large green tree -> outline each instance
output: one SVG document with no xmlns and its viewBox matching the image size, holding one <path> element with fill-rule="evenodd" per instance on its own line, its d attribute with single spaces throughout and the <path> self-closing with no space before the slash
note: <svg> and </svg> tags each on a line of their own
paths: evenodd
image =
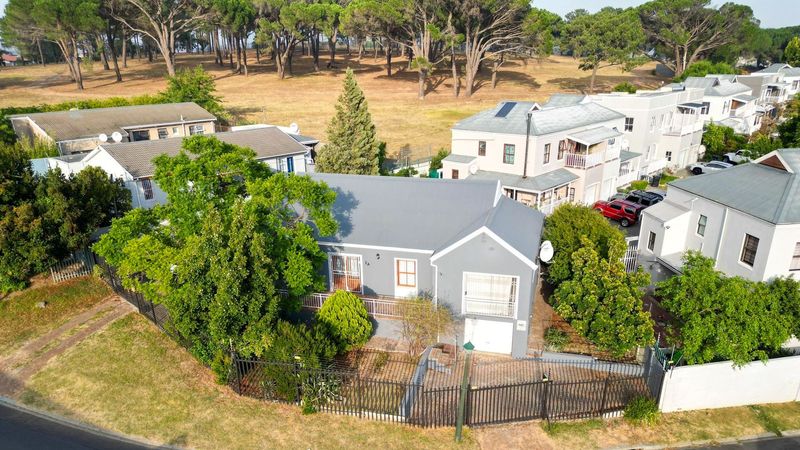
<svg viewBox="0 0 800 450">
<path fill-rule="evenodd" d="M 784 61 L 789 64 L 793 66 L 800 66 L 800 37 L 796 36 L 790 40 L 784 51 Z"/>
<path fill-rule="evenodd" d="M 319 151 L 315 160 L 316 170 L 320 172 L 372 175 L 378 175 L 380 170 L 380 157 L 375 132 L 375 127 L 368 109 L 367 101 L 356 80 L 354 73 L 348 68 L 345 79 L 343 91 L 339 97 L 336 107 L 336 113 L 329 124 L 327 132 L 328 141 Z"/>
<path fill-rule="evenodd" d="M 571 204 L 560 205 L 546 220 L 542 239 L 551 241 L 555 250 L 553 259 L 547 266 L 546 276 L 548 281 L 555 285 L 573 278 L 575 272 L 572 255 L 583 246 L 582 238 L 587 238 L 594 246 L 601 258 L 608 259 L 610 248 L 616 243 L 624 243 L 624 235 L 599 213 L 586 206 Z"/>
<path fill-rule="evenodd" d="M 276 321 L 290 307 L 277 291 L 281 288 L 296 296 L 321 287 L 322 280 L 318 270 L 326 257 L 317 245 L 311 222 L 323 236 L 333 233 L 337 226 L 330 210 L 336 194 L 327 187 L 306 177 L 273 172 L 265 165 L 255 160 L 252 150 L 224 143 L 211 136 L 194 136 L 183 141 L 183 152 L 173 157 L 163 155 L 155 159 L 155 181 L 167 195 L 167 203 L 151 210 L 133 211 L 112 224 L 111 230 L 93 248 L 116 267 L 124 285 L 141 293 L 149 300 L 166 306 L 178 332 L 193 343 L 193 353 L 207 363 L 220 353 L 233 349 L 245 356 L 259 356 L 270 347 Z"/>
<path fill-rule="evenodd" d="M 737 74 L 736 69 L 729 64 L 722 62 L 715 63 L 707 60 L 701 60 L 690 65 L 680 76 L 675 78 L 674 81 L 683 81 L 690 77 L 704 77 L 708 74 Z"/>
<path fill-rule="evenodd" d="M 740 41 L 749 34 L 751 29 L 758 26 L 758 22 L 754 17 L 751 7 L 732 3 L 726 3 L 717 8 L 711 6 L 711 0 L 653 0 L 638 7 L 643 25 L 653 49 L 651 56 L 663 63 L 674 71 L 676 77 L 681 76 L 684 71 L 697 60 L 719 48 Z"/>
<path fill-rule="evenodd" d="M 615 66 L 621 66 L 623 70 L 630 70 L 637 65 L 645 62 L 641 55 L 645 36 L 639 17 L 635 9 L 618 9 L 607 7 L 594 14 L 572 14 L 570 20 L 564 25 L 564 37 L 574 56 L 580 60 L 580 69 L 591 71 L 590 86 L 590 92 L 594 93 L 595 82 L 597 71 L 601 68 Z"/>
<path fill-rule="evenodd" d="M 659 284 L 657 294 L 663 299 L 662 304 L 673 316 L 676 329 L 674 340 L 682 347 L 687 363 L 698 364 L 719 360 L 730 360 L 740 366 L 755 360 L 766 360 L 770 354 L 776 352 L 796 329 L 796 319 L 790 314 L 779 287 L 772 288 L 768 284 L 752 282 L 739 277 L 728 278 L 714 269 L 715 261 L 696 252 L 687 252 L 681 274 Z"/>
<path fill-rule="evenodd" d="M 635 272 L 627 274 L 622 258 L 627 250 L 624 242 L 614 241 L 610 243 L 607 259 L 600 255 L 594 243 L 587 238 L 581 237 L 581 247 L 571 255 L 574 277 L 560 284 L 556 290 L 553 297 L 555 310 L 581 334 L 600 348 L 609 352 L 615 356 L 620 356 L 637 347 L 651 344 L 654 339 L 652 321 L 649 314 L 643 308 L 644 287 L 649 284 L 649 275 L 640 268 Z"/>
</svg>

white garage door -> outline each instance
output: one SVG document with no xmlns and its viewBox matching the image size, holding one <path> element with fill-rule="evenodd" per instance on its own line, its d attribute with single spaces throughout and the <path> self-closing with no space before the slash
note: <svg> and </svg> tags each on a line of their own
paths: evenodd
<svg viewBox="0 0 800 450">
<path fill-rule="evenodd" d="M 475 346 L 475 350 L 480 351 L 497 353 L 510 354 L 512 347 L 513 323 L 470 318 L 466 318 L 464 331 L 465 341 L 470 341 Z"/>
</svg>

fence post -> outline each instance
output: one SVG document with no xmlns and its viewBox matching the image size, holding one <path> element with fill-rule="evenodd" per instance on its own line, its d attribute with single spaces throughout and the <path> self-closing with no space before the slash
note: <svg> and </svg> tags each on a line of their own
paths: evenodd
<svg viewBox="0 0 800 450">
<path fill-rule="evenodd" d="M 604 383 L 602 395 L 600 408 L 599 412 L 601 416 L 605 410 L 605 408 L 607 397 L 607 393 L 609 385 L 611 370 L 611 365 L 608 366 L 607 376 L 604 381 Z"/>
<path fill-rule="evenodd" d="M 293 365 L 293 374 L 296 381 L 296 392 L 295 403 L 299 404 L 302 398 L 302 383 L 300 379 L 300 372 L 299 367 L 297 361 Z"/>
<path fill-rule="evenodd" d="M 157 317 L 155 313 L 155 306 L 153 302 L 152 301 L 148 301 L 149 305 L 149 308 L 153 319 L 153 323 L 160 327 L 159 323 L 158 322 Z"/>
<path fill-rule="evenodd" d="M 356 395 L 355 395 L 357 411 L 358 411 L 358 417 L 362 419 L 362 413 L 361 388 L 360 375 L 358 369 L 356 369 L 355 380 Z"/>
<path fill-rule="evenodd" d="M 550 419 L 549 421 L 549 414 L 547 405 L 548 403 L 548 396 L 550 381 L 545 379 L 543 382 L 543 390 L 542 399 L 541 414 L 542 418 L 546 420 L 549 426 Z"/>
<path fill-rule="evenodd" d="M 456 420 L 456 429 L 455 438 L 456 442 L 461 442 L 462 438 L 463 425 L 465 420 L 465 412 L 467 397 L 469 390 L 469 376 L 472 352 L 474 348 L 473 344 L 470 342 L 468 342 L 463 345 L 467 353 L 465 363 L 460 392 L 460 395 L 458 399 L 458 406 Z"/>
<path fill-rule="evenodd" d="M 241 378 L 239 364 L 235 351 L 231 350 L 231 356 L 232 366 L 235 371 L 236 379 L 236 393 L 241 395 Z"/>
</svg>

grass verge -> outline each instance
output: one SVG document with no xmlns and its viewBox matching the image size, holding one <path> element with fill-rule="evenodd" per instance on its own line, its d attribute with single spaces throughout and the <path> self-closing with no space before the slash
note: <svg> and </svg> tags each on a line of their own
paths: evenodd
<svg viewBox="0 0 800 450">
<path fill-rule="evenodd" d="M 89 277 L 81 277 L 57 284 L 33 287 L 0 301 L 0 355 L 5 355 L 16 349 L 21 343 L 47 333 L 64 323 L 71 317 L 93 306 L 111 293 L 110 289 L 100 280 Z M 35 306 L 40 302 L 47 302 L 45 309 Z"/>
<path fill-rule="evenodd" d="M 143 437 L 154 441 L 197 448 L 434 448 L 454 448 L 452 429 L 426 430 L 350 417 L 325 414 L 302 415 L 298 407 L 263 402 L 238 396 L 226 388 L 215 384 L 209 371 L 200 365 L 185 351 L 140 316 L 131 314 L 73 348 L 33 377 L 20 398 L 23 403 L 123 433 Z M 461 448 L 473 448 L 474 442 L 469 435 Z"/>
</svg>

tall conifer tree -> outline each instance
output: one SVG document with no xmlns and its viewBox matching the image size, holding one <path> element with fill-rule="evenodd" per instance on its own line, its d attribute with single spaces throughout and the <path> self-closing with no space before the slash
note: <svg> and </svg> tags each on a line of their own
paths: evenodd
<svg viewBox="0 0 800 450">
<path fill-rule="evenodd" d="M 375 128 L 370 115 L 367 102 L 362 91 L 358 85 L 352 70 L 348 68 L 344 83 L 344 89 L 339 98 L 336 107 L 336 113 L 329 124 L 327 132 L 328 143 L 318 153 L 316 159 L 316 171 L 328 173 L 361 174 L 366 175 L 378 175 L 380 167 L 378 144 L 375 133 Z"/>
</svg>

